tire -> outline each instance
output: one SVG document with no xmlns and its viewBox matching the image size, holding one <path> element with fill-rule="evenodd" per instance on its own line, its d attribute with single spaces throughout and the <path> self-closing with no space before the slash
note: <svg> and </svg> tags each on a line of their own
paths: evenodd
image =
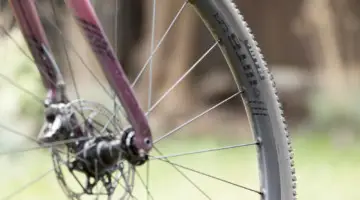
<svg viewBox="0 0 360 200">
<path fill-rule="evenodd" d="M 260 172 L 260 179 L 264 200 L 287 200 L 296 199 L 296 182 L 293 157 L 293 152 L 287 128 L 273 78 L 267 67 L 260 50 L 248 26 L 239 11 L 231 0 L 191 0 L 190 2 L 195 8 L 215 38 L 220 41 L 220 47 L 229 65 L 233 75 L 238 85 L 239 90 L 242 91 L 242 97 L 251 126 L 254 135 L 260 144 L 258 147 L 258 156 Z"/>
</svg>

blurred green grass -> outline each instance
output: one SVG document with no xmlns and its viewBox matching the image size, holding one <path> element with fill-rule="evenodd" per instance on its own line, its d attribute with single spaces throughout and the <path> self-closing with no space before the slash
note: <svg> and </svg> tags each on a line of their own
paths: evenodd
<svg viewBox="0 0 360 200">
<path fill-rule="evenodd" d="M 357 191 L 357 183 L 360 177 L 359 139 L 353 140 L 346 144 L 336 144 L 331 137 L 321 134 L 311 134 L 301 135 L 297 134 L 294 138 L 295 156 L 299 199 L 325 199 L 329 200 L 348 199 L 360 199 L 360 195 Z M 258 184 L 256 160 L 253 147 L 246 147 L 237 149 L 186 156 L 170 160 L 174 162 L 256 189 Z M 11 157 L 1 157 L 2 179 L 0 193 L 0 197 L 4 197 L 38 176 L 43 172 L 52 167 L 47 151 L 41 151 L 17 154 Z M 161 161 L 153 161 L 149 163 L 151 169 L 150 180 L 150 187 L 155 199 L 204 199 L 204 197 L 171 166 Z M 185 170 L 181 170 L 214 199 L 235 199 L 240 197 L 244 199 L 258 199 L 257 195 L 238 188 Z M 65 199 L 53 173 L 40 181 L 18 194 L 12 199 L 60 199 Z M 220 138 L 207 138 L 192 140 L 183 138 L 178 140 L 170 140 L 161 145 L 162 152 L 180 152 L 208 147 L 222 146 L 230 140 L 219 142 Z M 136 179 L 136 188 L 134 194 L 140 199 L 145 199 L 145 191 L 142 187 L 140 181 Z M 145 167 L 140 167 L 139 172 L 144 175 Z"/>
</svg>

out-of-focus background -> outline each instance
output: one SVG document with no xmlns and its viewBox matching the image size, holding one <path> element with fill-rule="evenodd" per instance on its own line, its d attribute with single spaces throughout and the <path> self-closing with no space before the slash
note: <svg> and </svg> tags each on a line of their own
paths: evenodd
<svg viewBox="0 0 360 200">
<path fill-rule="evenodd" d="M 360 195 L 357 191 L 357 184 L 360 179 L 360 140 L 359 136 L 360 124 L 360 33 L 360 0 L 275 0 L 271 1 L 235 0 L 238 6 L 252 29 L 272 72 L 273 72 L 293 140 L 299 199 L 360 199 Z M 42 124 L 42 107 L 34 101 L 32 97 L 13 86 L 20 85 L 38 96 L 45 95 L 34 64 L 19 50 L 19 46 L 28 52 L 17 26 L 14 22 L 6 1 L 0 1 L 1 8 L 0 23 L 4 29 L 0 33 L 4 36 L 0 40 L 0 107 L 1 117 L 0 122 L 20 132 L 35 136 Z M 215 50 L 176 88 L 152 114 L 151 121 L 155 134 L 165 132 L 233 93 L 232 79 L 219 50 Z M 109 0 L 105 1 L 93 1 L 96 10 L 130 80 L 134 79 L 150 54 L 152 1 L 132 0 Z M 85 62 L 99 77 L 100 81 L 104 82 L 103 76 L 73 20 L 61 1 L 56 1 L 57 15 L 53 13 L 49 1 L 39 0 L 38 6 L 53 51 L 57 53 L 56 58 L 69 84 L 70 94 L 75 95 L 67 60 L 69 56 L 75 75 L 77 84 L 83 98 L 110 104 L 110 99 L 103 93 L 90 73 L 83 66 Z M 181 15 L 155 56 L 153 63 L 153 101 L 159 98 L 213 43 L 211 35 L 190 5 Z M 207 146 L 220 146 L 236 139 L 248 141 L 250 137 L 245 113 L 240 100 L 223 106 L 192 125 L 191 127 L 182 131 L 182 135 L 161 146 L 166 152 L 176 152 L 178 148 L 195 150 Z M 231 153 L 209 154 L 199 160 L 194 157 L 183 163 L 206 168 L 209 172 L 218 173 L 225 177 L 237 177 L 239 182 L 256 183 L 250 176 L 256 173 L 256 164 L 248 164 L 244 161 L 255 161 L 249 150 L 239 150 Z M 51 166 L 50 158 L 46 157 L 44 152 L 32 152 L 14 156 L 0 156 L 1 168 L 12 169 L 9 173 L 2 171 L 5 182 L 1 182 L 0 191 L 5 194 L 17 185 L 29 181 L 43 170 Z M 182 0 L 157 0 L 156 33 L 155 42 L 158 42 L 182 4 Z M 17 199 L 49 199 L 59 187 L 55 183 L 43 182 L 26 190 Z M 23 138 L 10 133 L 8 130 L 0 129 L 0 150 L 15 149 L 22 145 L 27 145 Z M 163 180 L 167 176 L 155 170 L 159 177 L 153 185 L 160 192 L 165 192 L 160 188 L 167 184 L 166 191 L 168 195 L 182 196 L 181 191 L 174 190 L 180 183 L 174 180 Z M 148 85 L 148 76 L 144 75 L 136 87 L 136 93 L 145 109 L 147 105 Z M 218 193 L 223 192 L 229 194 L 228 199 L 236 195 L 221 187 L 215 189 Z M 206 183 L 207 187 L 214 190 L 206 180 L 199 179 L 199 183 Z M 67 54 L 63 51 L 64 42 L 71 52 Z M 38 168 L 35 163 L 47 163 Z M 67 42 L 62 41 L 62 37 L 66 38 Z"/>
</svg>

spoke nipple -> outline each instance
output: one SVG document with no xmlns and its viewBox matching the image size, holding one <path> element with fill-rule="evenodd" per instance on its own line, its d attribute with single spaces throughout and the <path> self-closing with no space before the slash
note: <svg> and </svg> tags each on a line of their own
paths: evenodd
<svg viewBox="0 0 360 200">
<path fill-rule="evenodd" d="M 262 141 L 263 140 L 259 137 L 257 137 L 257 142 L 256 143 L 257 145 L 261 145 Z"/>
</svg>

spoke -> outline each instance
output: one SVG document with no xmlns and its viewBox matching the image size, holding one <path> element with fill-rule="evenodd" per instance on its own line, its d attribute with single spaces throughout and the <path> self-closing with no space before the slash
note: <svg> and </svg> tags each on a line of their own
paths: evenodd
<svg viewBox="0 0 360 200">
<path fill-rule="evenodd" d="M 141 176 L 137 170 L 135 170 L 135 172 L 146 191 L 148 196 L 153 200 L 154 200 L 153 196 L 147 186 L 144 180 Z"/>
<path fill-rule="evenodd" d="M 131 199 L 139 200 L 138 199 L 138 198 L 132 195 L 130 195 Z"/>
<path fill-rule="evenodd" d="M 113 117 L 112 115 L 111 120 L 108 121 L 106 125 L 106 128 L 109 123 L 110 125 L 110 121 L 113 120 L 115 121 L 117 118 L 117 109 L 118 111 L 117 107 L 116 98 L 117 96 L 115 90 L 113 93 L 113 103 L 114 101 L 113 106 L 114 111 L 113 112 Z"/>
<path fill-rule="evenodd" d="M 131 198 L 134 199 L 139 199 L 132 194 L 132 190 L 126 186 L 122 186 L 124 185 L 119 182 L 120 180 L 120 178 L 121 176 L 123 178 L 126 185 L 128 185 L 128 181 L 127 183 L 125 176 L 124 178 L 125 175 L 122 169 L 119 169 L 120 173 L 120 177 L 118 179 L 116 176 L 115 178 L 113 174 L 110 175 L 115 179 L 115 180 L 117 183 L 117 185 L 114 187 L 116 188 L 118 184 L 119 186 L 120 185 L 125 191 L 129 193 Z"/>
<path fill-rule="evenodd" d="M 115 180 L 117 184 L 113 184 L 115 185 L 114 188 L 118 187 L 119 185 L 125 190 L 123 191 L 127 191 L 127 190 L 124 185 L 120 182 L 119 183 L 120 179 L 120 176 L 119 178 L 115 176 L 112 174 L 111 173 L 111 177 Z M 115 188 L 114 190 L 116 190 Z M 121 174 L 120 175 L 121 177 Z"/>
<path fill-rule="evenodd" d="M 172 162 L 165 158 L 166 159 L 158 159 L 160 160 L 168 163 L 174 166 L 176 166 L 184 169 L 207 177 L 223 182 L 249 191 L 257 193 L 261 195 L 263 195 L 263 193 L 259 191 L 249 188 L 245 186 L 240 185 L 226 180 L 224 179 L 219 178 L 212 175 L 207 174 L 191 168 L 183 166 L 184 165 L 177 164 L 173 162 Z"/>
<path fill-rule="evenodd" d="M 0 77 L 8 82 L 15 87 L 27 94 L 31 96 L 34 100 L 38 102 L 42 105 L 43 105 L 43 103 L 42 99 L 33 93 L 21 86 L 3 74 L 0 73 Z"/>
<path fill-rule="evenodd" d="M 28 55 L 26 52 L 21 46 L 11 35 L 5 28 L 1 27 L 2 30 L 5 34 L 6 35 L 11 39 L 9 40 L 12 40 L 18 49 L 22 52 L 24 56 L 28 58 L 30 62 L 31 61 L 36 67 L 37 65 L 37 64 L 34 60 L 32 56 Z M 39 71 L 51 84 L 56 85 L 56 84 L 48 75 L 44 70 L 43 68 L 39 67 L 36 68 L 39 70 Z"/>
<path fill-rule="evenodd" d="M 79 155 L 85 151 L 86 149 L 84 148 L 75 154 L 69 154 L 60 149 L 53 149 L 54 151 L 58 151 L 57 152 L 67 156 L 71 156 L 72 157 L 80 160 L 86 163 L 87 164 L 91 164 L 88 161 L 81 157 Z M 95 144 L 90 145 L 88 148 L 91 148 L 97 145 Z M 66 165 L 68 164 L 66 163 L 62 163 Z"/>
<path fill-rule="evenodd" d="M 113 131 L 111 131 L 108 127 L 110 123 L 114 118 L 115 114 L 113 114 L 108 120 L 105 125 L 101 123 L 96 120 L 92 119 L 90 115 L 88 118 L 89 119 L 91 119 L 91 122 L 94 123 L 99 126 L 104 127 L 100 130 L 95 126 L 92 127 L 95 129 L 96 133 L 98 133 L 100 137 L 101 135 L 104 131 L 107 131 L 109 133 L 114 133 L 116 129 L 115 126 Z M 123 131 L 122 127 L 121 129 L 120 127 L 120 131 Z M 95 114 L 96 116 L 96 113 Z"/>
<path fill-rule="evenodd" d="M 114 29 L 114 49 L 117 56 L 118 54 L 118 21 L 119 7 L 118 2 L 120 1 L 116 0 L 115 3 L 115 8 Z"/>
<path fill-rule="evenodd" d="M 34 138 L 25 134 L 19 132 L 8 127 L 1 124 L 0 123 L 0 128 L 12 133 L 23 137 L 27 139 L 36 143 L 37 141 L 38 140 Z"/>
<path fill-rule="evenodd" d="M 153 79 L 153 56 L 152 52 L 154 52 L 155 33 L 156 17 L 156 0 L 153 0 L 152 11 L 152 23 L 150 51 L 150 62 L 149 71 L 148 94 L 148 109 L 150 109 L 152 102 L 152 86 L 153 82 L 152 77 Z M 146 164 L 146 198 L 147 200 L 153 199 L 149 194 L 149 185 L 150 179 L 149 181 L 150 173 L 150 164 L 148 161 Z"/>
<path fill-rule="evenodd" d="M 123 169 L 121 168 L 119 168 L 120 173 L 121 171 L 121 177 L 123 178 L 125 185 L 127 193 L 128 191 L 129 193 L 132 197 L 132 190 L 128 181 L 125 177 L 125 174 Z"/>
<path fill-rule="evenodd" d="M 97 165 L 98 163 L 97 159 L 94 160 L 95 168 L 95 175 L 96 189 L 98 190 L 99 188 L 99 184 L 98 186 L 99 182 L 98 169 Z M 99 198 L 101 190 L 100 192 L 99 190 L 97 194 L 97 198 Z"/>
<path fill-rule="evenodd" d="M 0 123 L 0 128 L 12 133 L 23 137 L 27 139 L 36 143 L 39 141 L 35 138 L 27 135 L 18 131 L 12 129 L 8 127 L 1 124 Z M 75 128 L 79 126 L 78 124 Z"/>
<path fill-rule="evenodd" d="M 86 163 L 87 164 L 89 164 L 88 161 L 78 156 L 85 151 L 85 148 L 83 149 L 75 154 L 76 155 L 69 154 L 69 150 L 67 148 L 67 152 L 65 152 L 59 149 L 52 149 L 55 151 L 59 153 L 61 153 L 68 156 L 68 160 L 69 160 L 69 156 L 71 156 L 80 160 Z M 73 176 L 78 183 L 82 188 L 85 192 L 85 189 L 83 185 L 75 174 L 71 171 L 72 176 Z M 60 157 L 59 158 L 61 162 L 60 165 L 65 165 L 69 168 L 68 162 L 63 161 L 63 160 L 60 155 Z M 94 144 L 93 144 L 88 148 L 91 148 L 96 145 Z M 82 194 L 84 194 L 83 192 Z"/>
<path fill-rule="evenodd" d="M 67 64 L 70 74 L 73 84 L 75 91 L 75 92 L 77 99 L 80 99 L 80 96 L 77 84 L 75 79 L 75 75 L 73 69 L 72 64 L 69 57 L 66 46 L 65 41 L 65 39 L 63 35 L 61 33 L 60 35 L 62 39 L 62 43 L 63 49 L 64 50 L 67 63 Z M 52 9 L 55 19 L 55 24 L 58 28 L 59 25 L 58 16 L 57 12 L 55 8 L 55 5 L 53 0 L 51 0 L 51 5 Z M 81 116 L 85 119 L 84 113 L 83 111 L 83 107 L 81 101 L 80 102 Z"/>
<path fill-rule="evenodd" d="M 206 198 L 211 200 L 211 198 L 197 185 L 183 172 L 175 165 L 166 158 L 165 158 L 161 160 L 163 161 L 167 161 L 167 163 L 168 163 L 178 172 L 191 184 L 200 192 L 206 197 Z M 159 150 L 154 146 L 153 148 L 162 156 L 163 156 L 162 152 Z"/>
<path fill-rule="evenodd" d="M 170 131 L 159 138 L 155 140 L 154 139 L 154 144 L 155 144 L 160 141 L 173 134 L 178 131 L 182 128 L 191 123 L 197 119 L 203 116 L 214 109 L 225 103 L 235 97 L 242 92 L 239 91 L 222 101 L 210 108 L 201 113 L 194 117 L 190 119 L 184 123 Z"/>
<path fill-rule="evenodd" d="M 105 126 L 96 120 L 94 120 L 90 117 L 92 117 L 91 114 L 86 118 L 84 116 L 84 120 L 80 123 L 73 127 L 72 126 L 72 131 L 77 128 L 81 126 L 82 125 L 84 125 L 90 118 L 92 123 L 93 122 L 98 125 L 101 126 Z M 96 133 L 97 133 L 101 136 L 102 131 L 100 130 L 95 126 L 93 126 L 94 129 Z M 79 111 L 76 112 L 79 113 Z M 76 108 L 75 110 L 77 110 Z"/>
<path fill-rule="evenodd" d="M 79 58 L 83 65 L 90 73 L 96 81 L 101 87 L 106 94 L 107 94 L 111 99 L 113 95 L 111 95 L 111 94 L 101 82 L 97 76 L 95 74 L 89 67 L 85 62 L 84 60 L 75 49 L 75 48 L 70 41 L 66 40 L 63 33 L 54 22 L 47 18 L 44 19 L 49 22 L 59 33 L 62 37 L 63 42 L 64 40 L 64 45 L 66 44 L 70 46 L 70 48 L 74 49 L 74 52 L 78 58 Z M 17 47 L 32 63 L 36 65 L 35 61 L 33 60 L 31 56 L 26 53 L 26 52 L 21 46 L 11 35 L 7 30 L 2 27 L 0 28 L 4 29 L 3 31 L 14 43 Z M 55 84 L 48 76 L 43 70 L 42 68 L 38 68 L 41 74 L 43 74 L 47 80 L 53 84 Z M 124 111 L 121 109 L 119 109 L 121 113 L 125 116 Z M 40 9 L 45 10 L 41 7 L 43 6 L 39 6 Z M 65 53 L 68 54 L 66 50 L 65 49 Z M 53 10 L 53 12 L 55 16 L 55 12 Z M 68 57 L 68 55 L 67 54 L 67 59 Z M 119 107 L 119 105 L 116 106 Z"/>
<path fill-rule="evenodd" d="M 22 192 L 23 191 L 36 183 L 45 177 L 51 172 L 55 170 L 55 168 L 52 168 L 50 169 L 32 181 L 26 184 L 20 188 L 9 195 L 6 197 L 2 199 L 7 200 L 11 199 Z"/>
<path fill-rule="evenodd" d="M 114 48 L 116 56 L 117 58 L 118 56 L 118 19 L 119 9 L 118 0 L 116 0 L 115 3 L 115 11 L 114 28 Z M 117 95 L 115 91 L 113 91 L 113 98 L 114 104 L 113 106 L 114 110 L 115 118 L 117 118 L 116 113 L 117 115 L 117 106 L 116 99 Z"/>
<path fill-rule="evenodd" d="M 102 186 L 97 185 L 97 195 L 96 200 L 98 200 L 100 196 L 100 195 L 104 194 L 107 195 L 107 191 L 105 192 L 102 191 L 105 189 L 104 183 L 101 181 L 103 183 Z M 99 185 L 99 182 L 98 183 Z"/>
<path fill-rule="evenodd" d="M 149 71 L 149 75 L 148 92 L 148 110 L 151 106 L 152 98 L 152 80 L 153 60 L 153 56 L 151 55 L 154 50 L 155 33 L 156 17 L 156 0 L 153 0 L 152 11 L 152 22 L 151 39 L 150 56 Z"/>
<path fill-rule="evenodd" d="M 111 93 L 107 90 L 103 83 L 101 83 L 100 79 L 99 79 L 86 63 L 85 61 L 76 50 L 74 46 L 71 41 L 70 41 L 64 37 L 64 34 L 57 25 L 53 23 L 50 19 L 46 18 L 45 19 L 46 21 L 55 28 L 62 37 L 64 41 L 64 43 L 70 47 L 70 48 L 74 50 L 75 55 L 80 59 L 80 61 L 87 70 L 101 87 L 106 94 L 111 98 L 113 98 L 112 97 Z M 46 11 L 40 6 L 38 7 L 44 11 Z"/>
<path fill-rule="evenodd" d="M 119 185 L 126 191 L 128 190 L 125 188 L 127 186 L 123 186 L 119 181 L 119 179 L 115 178 L 117 177 L 112 176 L 118 184 Z M 129 191 L 129 194 L 132 199 L 137 199 L 135 200 L 139 199 L 131 193 Z"/>
<path fill-rule="evenodd" d="M 0 156 L 8 155 L 13 154 L 22 153 L 30 151 L 45 149 L 47 148 L 45 147 L 37 146 L 39 147 L 35 147 L 26 149 L 14 150 L 10 151 L 0 152 Z"/>
<path fill-rule="evenodd" d="M 148 116 L 150 113 L 150 112 L 154 110 L 167 95 L 180 83 L 181 83 L 181 81 L 185 79 L 188 74 L 193 71 L 198 64 L 216 47 L 218 43 L 218 41 L 217 41 L 192 65 L 175 83 L 162 95 L 152 107 L 148 109 L 147 113 L 144 115 Z"/>
<path fill-rule="evenodd" d="M 29 56 L 21 46 L 10 34 L 10 33 L 6 32 L 8 31 L 6 30 L 2 27 L 4 32 L 14 43 L 21 52 L 35 65 L 37 66 L 37 63 L 32 59 L 33 58 Z M 53 80 L 49 78 L 49 76 L 45 73 L 43 69 L 39 67 L 37 67 L 37 68 L 42 75 L 51 83 L 54 85 L 56 85 Z M 83 114 L 81 112 L 80 115 L 85 119 Z M 79 113 L 79 112 L 75 107 L 75 110 Z M 55 25 L 54 26 L 57 28 Z M 76 52 L 75 50 L 74 52 Z M 28 93 L 27 91 L 26 93 Z"/>
<path fill-rule="evenodd" d="M 41 146 L 45 148 L 47 147 L 50 147 L 62 145 L 67 144 L 74 143 L 87 140 L 94 138 L 98 137 L 97 136 L 93 136 L 89 137 L 90 136 L 86 136 L 78 138 L 77 138 L 65 140 L 60 141 L 51 143 L 47 143 Z M 101 137 L 100 135 L 99 137 Z"/>
<path fill-rule="evenodd" d="M 148 193 L 149 189 L 150 174 L 150 162 L 147 162 L 146 167 L 146 187 L 147 193 L 146 191 L 147 199 L 148 200 L 150 199 L 149 191 Z"/>
<path fill-rule="evenodd" d="M 103 127 L 103 129 L 99 131 L 99 130 L 95 128 L 95 125 L 94 127 L 96 130 L 98 134 L 99 132 L 100 136 L 102 132 L 103 133 L 104 129 L 105 130 L 109 132 L 113 132 L 111 130 L 106 127 L 104 127 L 108 125 L 104 125 L 96 120 L 93 120 L 91 121 L 98 125 Z"/>
<path fill-rule="evenodd" d="M 102 134 L 105 130 L 108 130 L 108 127 L 111 122 L 116 116 L 116 115 L 114 112 L 110 119 L 108 119 L 108 120 L 104 126 L 103 127 L 101 131 Z"/>
<path fill-rule="evenodd" d="M 191 155 L 205 153 L 216 151 L 226 150 L 231 149 L 237 148 L 250 146 L 257 145 L 259 144 L 257 142 L 253 142 L 255 143 L 241 144 L 228 146 L 216 148 L 207 149 L 195 151 L 182 153 L 166 155 L 164 156 L 155 156 L 151 158 L 155 159 L 159 159 L 170 158 L 183 156 L 187 155 Z"/>
<path fill-rule="evenodd" d="M 8 152 L 0 152 L 0 155 L 2 155 L 14 153 L 18 153 L 35 150 L 47 148 L 61 145 L 73 143 L 90 139 L 92 138 L 101 137 L 101 133 L 100 136 L 90 136 L 92 137 L 86 136 L 78 138 L 74 138 L 60 141 L 54 141 L 56 142 L 42 144 L 41 146 L 27 149 L 10 151 Z M 38 144 L 38 140 L 37 139 L 20 132 L 12 129 L 8 127 L 1 124 L 0 123 L 0 128 L 5 130 L 9 132 L 23 137 L 37 144 Z M 84 124 L 86 120 L 84 120 L 76 126 L 71 129 L 74 129 Z M 96 128 L 94 129 L 97 131 L 98 131 Z"/>
<path fill-rule="evenodd" d="M 85 188 L 79 179 L 75 174 L 73 171 L 70 172 L 71 174 L 77 182 L 81 187 L 83 190 L 83 191 L 87 190 Z M 67 163 L 63 161 L 59 164 L 66 165 L 68 167 L 69 167 Z M 81 195 L 85 194 L 85 192 L 82 192 Z"/>
<path fill-rule="evenodd" d="M 67 45 L 69 45 L 73 50 L 74 48 L 74 52 L 76 56 L 80 59 L 80 61 L 87 70 L 96 81 L 105 93 L 111 98 L 111 94 L 106 88 L 104 85 L 91 69 L 86 63 L 84 60 L 77 51 L 76 51 L 74 46 L 68 41 L 66 41 Z M 62 34 L 61 32 L 60 34 Z"/>
<path fill-rule="evenodd" d="M 4 75 L 2 74 L 0 74 L 0 78 L 1 77 L 7 81 L 12 85 L 19 89 L 25 93 L 29 95 L 35 99 L 33 100 L 35 100 L 42 105 L 43 105 L 43 102 L 40 97 L 36 96 L 36 95 L 29 91 L 17 84 L 13 81 Z M 83 118 L 84 120 L 85 118 L 86 117 L 82 114 L 81 114 Z M 79 112 L 76 108 L 74 109 L 78 112 Z"/>
<path fill-rule="evenodd" d="M 27 149 L 23 149 L 15 150 L 4 152 L 0 152 L 0 156 L 11 154 L 13 154 L 25 152 L 31 151 L 44 149 L 54 147 L 63 145 L 67 144 L 74 143 L 81 141 L 90 140 L 88 139 L 96 138 L 96 136 L 94 137 L 84 137 L 72 139 L 55 142 L 51 143 L 47 143 L 41 146 L 29 148 Z"/>
<path fill-rule="evenodd" d="M 63 42 L 64 40 L 64 45 L 70 46 L 68 47 L 72 49 L 73 49 L 75 54 L 79 59 L 82 64 L 91 75 L 96 81 L 102 89 L 109 97 L 111 99 L 115 99 L 117 96 L 114 90 L 112 93 L 106 89 L 105 85 L 104 85 L 93 71 L 86 63 L 85 61 L 76 50 L 72 42 L 65 38 L 64 34 L 59 27 L 50 20 L 51 19 L 45 18 L 46 22 L 47 20 L 49 24 L 55 28 L 62 37 Z M 126 116 L 126 115 L 123 109 L 121 109 L 121 107 L 115 100 L 114 102 L 114 109 L 117 107 L 120 112 L 123 115 L 121 116 Z M 40 6 L 39 5 L 40 9 L 45 10 Z"/>
<path fill-rule="evenodd" d="M 177 13 L 167 29 L 161 38 L 151 54 L 149 58 L 148 58 L 135 79 L 132 84 L 132 87 L 134 87 L 140 78 L 141 76 L 144 72 L 149 63 L 152 59 L 152 58 L 159 48 L 166 37 L 180 15 L 184 9 L 186 5 L 189 2 L 185 1 Z"/>
</svg>

